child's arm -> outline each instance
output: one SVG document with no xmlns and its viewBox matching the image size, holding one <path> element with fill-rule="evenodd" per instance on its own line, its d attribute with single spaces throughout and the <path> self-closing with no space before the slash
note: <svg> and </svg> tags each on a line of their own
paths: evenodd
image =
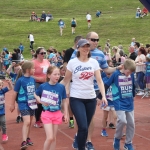
<svg viewBox="0 0 150 150">
<path fill-rule="evenodd" d="M 12 67 L 14 67 L 16 63 L 14 62 L 12 62 L 12 63 L 6 71 L 7 74 L 11 74 L 10 73 L 12 69 Z"/>
<path fill-rule="evenodd" d="M 15 101 L 17 97 L 17 92 L 14 91 L 10 104 L 10 110 L 12 113 L 15 109 Z"/>
<path fill-rule="evenodd" d="M 7 79 L 6 81 L 8 84 L 8 90 L 12 90 L 13 88 L 13 87 L 12 83 L 10 79 Z"/>
<path fill-rule="evenodd" d="M 68 108 L 69 102 L 69 98 L 65 98 L 67 99 L 63 99 L 62 103 L 63 101 L 64 111 L 64 122 L 67 123 L 68 123 Z"/>
</svg>

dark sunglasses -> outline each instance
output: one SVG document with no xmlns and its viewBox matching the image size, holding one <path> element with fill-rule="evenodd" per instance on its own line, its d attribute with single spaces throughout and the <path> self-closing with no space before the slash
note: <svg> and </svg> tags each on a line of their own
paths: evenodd
<svg viewBox="0 0 150 150">
<path fill-rule="evenodd" d="M 97 42 L 95 41 L 99 42 L 99 39 L 90 38 L 92 39 L 89 39 L 93 42 Z"/>
<path fill-rule="evenodd" d="M 46 53 L 46 52 L 42 52 L 38 54 L 45 55 Z"/>
</svg>

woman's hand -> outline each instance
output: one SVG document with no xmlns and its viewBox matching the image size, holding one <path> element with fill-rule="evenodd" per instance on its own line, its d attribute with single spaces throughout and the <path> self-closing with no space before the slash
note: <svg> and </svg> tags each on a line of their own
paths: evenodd
<svg viewBox="0 0 150 150">
<path fill-rule="evenodd" d="M 67 124 L 69 119 L 68 120 L 68 115 L 66 114 L 65 113 L 63 117 L 63 121 L 66 125 Z"/>
</svg>

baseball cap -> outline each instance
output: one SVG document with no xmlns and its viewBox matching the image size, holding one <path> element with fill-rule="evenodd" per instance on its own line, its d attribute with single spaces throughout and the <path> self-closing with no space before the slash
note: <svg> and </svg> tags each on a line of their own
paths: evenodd
<svg viewBox="0 0 150 150">
<path fill-rule="evenodd" d="M 87 44 L 90 45 L 89 41 L 85 39 L 80 39 L 77 44 L 77 48 L 81 47 Z"/>
</svg>

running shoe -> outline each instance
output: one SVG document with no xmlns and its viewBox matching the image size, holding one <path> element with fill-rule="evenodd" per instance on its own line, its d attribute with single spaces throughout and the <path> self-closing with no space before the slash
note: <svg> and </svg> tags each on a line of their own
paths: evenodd
<svg viewBox="0 0 150 150">
<path fill-rule="evenodd" d="M 125 144 L 124 146 L 124 150 L 134 150 L 133 146 L 130 142 L 130 144 Z"/>
<path fill-rule="evenodd" d="M 27 138 L 26 142 L 28 146 L 29 145 L 32 146 L 33 144 L 33 143 L 30 138 Z"/>
<path fill-rule="evenodd" d="M 6 134 L 2 134 L 2 142 L 7 142 L 8 140 L 8 136 Z"/>
<path fill-rule="evenodd" d="M 74 140 L 72 146 L 74 149 L 78 149 L 77 136 L 75 134 Z"/>
<path fill-rule="evenodd" d="M 26 141 L 23 141 L 21 144 L 21 148 L 19 149 L 23 150 L 26 150 L 28 146 Z"/>
<path fill-rule="evenodd" d="M 114 138 L 114 141 L 113 146 L 114 150 L 120 150 L 120 139 L 118 139 Z"/>
<path fill-rule="evenodd" d="M 106 137 L 109 135 L 107 133 L 106 130 L 103 129 L 101 132 L 101 136 Z"/>
<path fill-rule="evenodd" d="M 74 128 L 74 120 L 70 120 L 69 123 L 69 128 Z"/>
<path fill-rule="evenodd" d="M 85 149 L 88 150 L 95 150 L 93 144 L 90 142 L 86 142 Z"/>
</svg>

